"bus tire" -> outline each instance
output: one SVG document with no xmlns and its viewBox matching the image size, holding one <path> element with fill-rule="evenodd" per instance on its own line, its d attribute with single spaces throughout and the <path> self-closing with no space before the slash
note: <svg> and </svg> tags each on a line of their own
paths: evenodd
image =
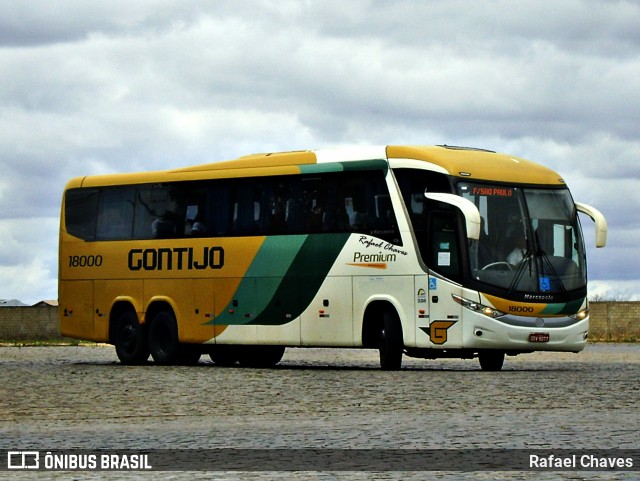
<svg viewBox="0 0 640 481">
<path fill-rule="evenodd" d="M 236 364 L 238 360 L 237 350 L 237 346 L 227 345 L 216 345 L 213 349 L 209 354 L 210 359 L 215 365 L 228 367 L 232 366 Z"/>
<path fill-rule="evenodd" d="M 486 350 L 488 351 L 481 351 L 478 356 L 480 365 L 483 371 L 499 371 L 502 369 L 505 357 L 505 353 L 502 351 Z"/>
<path fill-rule="evenodd" d="M 242 366 L 258 368 L 268 368 L 273 367 L 278 364 L 284 355 L 285 347 L 276 345 L 259 345 L 255 346 L 241 346 L 239 361 Z"/>
<path fill-rule="evenodd" d="M 148 359 L 150 354 L 145 326 L 141 325 L 138 321 L 136 314 L 132 310 L 128 309 L 119 314 L 116 320 L 116 324 L 113 333 L 113 341 L 117 356 L 121 363 L 125 365 L 137 365 L 144 364 Z"/>
<path fill-rule="evenodd" d="M 403 338 L 400 320 L 394 308 L 385 308 L 383 314 L 382 329 L 380 333 L 379 347 L 380 361 L 380 365 L 383 370 L 399 370 L 401 367 L 403 351 Z"/>
<path fill-rule="evenodd" d="M 148 332 L 149 336 L 149 348 L 153 359 L 157 364 L 164 365 L 168 365 L 180 363 L 181 351 L 181 347 L 178 337 L 176 319 L 172 312 L 165 310 L 159 310 L 153 317 L 150 324 Z"/>
</svg>

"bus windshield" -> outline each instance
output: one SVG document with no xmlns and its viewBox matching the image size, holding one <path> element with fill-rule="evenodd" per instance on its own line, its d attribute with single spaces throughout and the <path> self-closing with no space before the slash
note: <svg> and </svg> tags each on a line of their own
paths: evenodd
<svg viewBox="0 0 640 481">
<path fill-rule="evenodd" d="M 573 202 L 568 189 L 521 188 L 510 186 L 464 182 L 458 184 L 458 193 L 478 206 L 481 216 L 481 230 L 479 240 L 470 240 L 470 271 L 474 280 L 497 288 L 507 289 L 510 294 L 529 294 L 548 295 L 561 294 L 585 287 L 586 281 L 584 246 Z"/>
</svg>

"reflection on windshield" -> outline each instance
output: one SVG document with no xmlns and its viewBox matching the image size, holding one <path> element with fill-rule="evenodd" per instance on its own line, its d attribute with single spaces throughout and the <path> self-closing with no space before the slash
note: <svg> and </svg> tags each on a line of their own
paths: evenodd
<svg viewBox="0 0 640 481">
<path fill-rule="evenodd" d="M 565 189 L 523 189 L 485 184 L 463 183 L 458 186 L 460 195 L 475 203 L 481 213 L 482 221 L 480 239 L 470 243 L 470 260 L 471 274 L 475 280 L 514 292 L 546 294 L 562 293 L 584 287 L 586 281 L 583 243 L 569 192 Z"/>
</svg>

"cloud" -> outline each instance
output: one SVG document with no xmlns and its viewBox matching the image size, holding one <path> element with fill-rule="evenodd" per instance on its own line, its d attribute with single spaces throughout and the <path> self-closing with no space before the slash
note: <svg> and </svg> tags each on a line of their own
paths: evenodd
<svg viewBox="0 0 640 481">
<path fill-rule="evenodd" d="M 607 280 L 609 281 L 594 280 L 589 282 L 589 299 L 611 300 L 628 301 L 640 301 L 640 295 L 638 291 L 637 282 L 633 281 Z"/>
<path fill-rule="evenodd" d="M 29 304 L 33 304 L 44 299 L 57 299 L 57 270 L 58 258 L 57 254 L 58 240 L 57 236 L 58 218 L 29 217 L 24 219 L 0 219 L 0 277 L 3 281 L 0 291 L 0 298 L 6 299 L 17 298 Z"/>
<path fill-rule="evenodd" d="M 198 2 L 190 3 L 169 0 L 113 1 L 62 0 L 51 4 L 26 0 L 0 3 L 0 165 L 0 222 L 4 245 L 32 252 L 18 261 L 3 247 L 0 262 L 12 280 L 6 287 L 22 292 L 16 265 L 49 274 L 43 285 L 49 285 L 57 269 L 51 261 L 61 194 L 69 177 L 112 172 L 164 169 L 231 158 L 248 153 L 359 144 L 465 144 L 507 152 L 551 166 L 567 181 L 576 199 L 595 205 L 607 215 L 611 229 L 609 247 L 590 253 L 591 278 L 637 280 L 638 265 L 624 260 L 640 239 L 634 206 L 640 205 L 636 185 L 640 175 L 640 125 L 636 120 L 640 105 L 640 31 L 636 25 L 640 10 L 638 2 L 584 0 L 469 3 L 461 0 L 429 2 L 367 0 Z M 45 236 L 17 237 L 9 232 L 19 221 L 38 223 L 45 218 Z"/>
<path fill-rule="evenodd" d="M 148 33 L 159 33 L 180 24 L 188 23 L 193 16 L 197 16 L 200 7 L 173 0 L 139 0 L 135 2 L 129 2 L 125 0 L 113 0 L 109 2 L 76 0 L 60 0 L 54 3 L 43 3 L 37 0 L 6 1 L 0 4 L 0 45 L 18 47 L 46 45 L 51 44 L 80 42 L 90 36 L 98 34 L 114 36 L 123 35 L 136 35 Z"/>
</svg>

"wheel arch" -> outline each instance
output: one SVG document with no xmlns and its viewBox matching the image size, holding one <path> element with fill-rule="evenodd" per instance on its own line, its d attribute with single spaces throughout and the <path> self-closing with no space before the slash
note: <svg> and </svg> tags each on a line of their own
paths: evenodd
<svg viewBox="0 0 640 481">
<path fill-rule="evenodd" d="M 157 297 L 151 299 L 147 306 L 145 313 L 145 323 L 148 324 L 151 322 L 156 314 L 161 311 L 168 311 L 172 313 L 176 319 L 177 323 L 177 317 L 178 313 L 174 304 L 170 299 L 163 297 Z"/>
<path fill-rule="evenodd" d="M 405 319 L 403 307 L 397 303 L 396 300 L 390 297 L 383 297 L 381 298 L 372 298 L 367 302 L 363 312 L 362 333 L 362 346 L 366 348 L 378 348 L 379 338 L 379 333 L 383 330 L 384 324 L 384 313 L 386 309 L 394 309 L 398 317 L 403 338 L 406 344 L 405 336 L 407 331 L 403 321 Z"/>
<path fill-rule="evenodd" d="M 109 312 L 109 329 L 108 327 L 109 343 L 113 344 L 115 339 L 115 333 L 117 321 L 124 312 L 129 311 L 133 312 L 136 316 L 140 324 L 143 324 L 139 311 L 136 308 L 136 302 L 131 298 L 123 297 L 121 298 L 116 298 L 113 303 Z"/>
</svg>

